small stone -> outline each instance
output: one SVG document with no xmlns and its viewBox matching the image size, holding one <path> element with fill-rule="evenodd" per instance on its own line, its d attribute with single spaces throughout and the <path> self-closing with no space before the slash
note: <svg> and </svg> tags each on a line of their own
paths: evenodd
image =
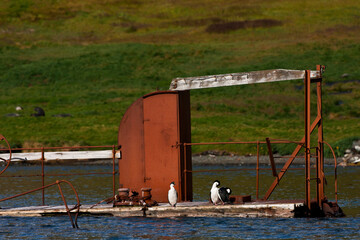
<svg viewBox="0 0 360 240">
<path fill-rule="evenodd" d="M 360 152 L 360 146 L 357 145 L 354 147 L 357 152 Z"/>
<path fill-rule="evenodd" d="M 346 153 L 348 154 L 352 152 L 351 151 L 350 149 L 346 149 L 345 152 Z"/>
</svg>

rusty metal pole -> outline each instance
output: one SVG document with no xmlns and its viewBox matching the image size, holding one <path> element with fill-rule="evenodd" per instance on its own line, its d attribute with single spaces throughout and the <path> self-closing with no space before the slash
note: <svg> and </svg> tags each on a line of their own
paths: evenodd
<svg viewBox="0 0 360 240">
<path fill-rule="evenodd" d="M 74 229 L 75 227 L 75 225 L 71 216 L 70 210 L 69 209 L 65 198 L 60 185 L 60 181 L 56 181 L 57 184 L 61 195 L 63 201 L 67 212 L 70 219 L 71 223 L 73 227 Z"/>
<path fill-rule="evenodd" d="M 41 154 L 41 158 L 42 170 L 42 188 L 43 186 L 42 191 L 42 205 L 45 205 L 45 189 L 44 187 L 45 183 L 45 179 L 44 164 L 44 147 L 42 147 L 41 152 L 42 150 Z"/>
<path fill-rule="evenodd" d="M 116 175 L 115 168 L 115 153 L 116 155 L 115 145 L 112 146 L 112 150 L 113 156 L 112 154 L 113 166 L 113 171 L 112 176 L 113 174 L 113 180 L 112 178 L 113 182 L 113 195 L 111 196 L 115 196 L 115 173 Z"/>
<path fill-rule="evenodd" d="M 178 185 L 178 202 L 179 200 L 181 201 L 183 200 L 184 194 L 183 190 L 187 191 L 186 190 L 186 186 L 184 186 L 183 175 L 181 159 L 181 144 L 177 142 L 176 141 L 176 146 L 178 153 L 178 177 L 179 181 Z"/>
<path fill-rule="evenodd" d="M 318 178 L 317 187 L 317 202 L 320 208 L 322 208 L 322 200 L 325 198 L 324 187 L 325 178 L 324 173 L 324 155 L 323 134 L 323 128 L 322 107 L 322 75 L 321 73 L 323 66 L 317 64 L 316 69 L 316 70 L 320 72 L 321 76 L 318 82 L 317 83 L 317 114 L 320 119 L 318 125 L 318 148 L 317 169 L 317 180 Z"/>
<path fill-rule="evenodd" d="M 187 174 L 190 174 L 186 171 L 188 170 L 187 165 L 187 144 L 185 143 L 183 144 L 184 154 L 184 172 L 183 170 L 184 178 L 184 200 L 187 201 L 188 201 L 188 194 L 187 190 L 188 192 L 187 186 L 188 182 L 187 181 Z"/>
<path fill-rule="evenodd" d="M 311 190 L 310 185 L 310 133 L 311 135 L 310 128 L 310 80 L 310 70 L 306 70 L 305 75 L 304 83 L 305 85 L 305 116 L 305 190 L 306 192 L 305 203 L 310 210 L 311 208 L 311 198 L 310 194 Z"/>
<path fill-rule="evenodd" d="M 259 141 L 257 141 L 257 160 L 256 175 L 256 199 L 259 199 L 259 155 L 260 157 L 259 148 Z"/>
</svg>

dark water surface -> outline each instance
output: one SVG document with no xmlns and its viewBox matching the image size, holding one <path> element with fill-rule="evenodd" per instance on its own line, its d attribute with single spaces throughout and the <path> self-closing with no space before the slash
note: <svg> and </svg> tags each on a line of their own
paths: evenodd
<svg viewBox="0 0 360 240">
<path fill-rule="evenodd" d="M 73 229 L 67 216 L 37 217 L 0 217 L 0 239 L 186 239 L 321 239 L 360 239 L 360 167 L 348 167 L 346 168 L 338 168 L 338 202 L 347 216 L 343 218 L 322 218 L 300 219 L 270 218 L 147 218 L 140 217 L 126 218 L 103 216 L 80 216 L 78 220 L 79 229 Z M 251 195 L 254 200 L 256 196 L 256 173 L 253 166 L 203 166 L 194 168 L 194 170 L 208 169 L 206 170 L 222 169 L 233 170 L 237 169 L 241 171 L 206 172 L 194 173 L 193 177 L 194 193 L 194 201 L 207 201 L 209 189 L 212 182 L 216 179 L 220 180 L 223 186 L 231 186 L 234 195 Z M 79 194 L 82 204 L 95 204 L 101 200 L 112 196 L 112 175 L 97 174 L 89 176 L 46 177 L 46 185 L 60 179 L 65 179 L 72 182 Z M 291 169 L 286 175 L 270 199 L 304 199 L 304 169 Z M 13 177 L 9 178 L 0 177 L 0 199 L 33 189 L 41 185 L 41 178 L 37 176 L 26 178 Z M 46 174 L 59 174 L 73 172 L 83 173 L 94 172 L 112 172 L 112 166 L 106 165 L 91 165 L 87 166 L 46 166 Z M 0 207 L 10 207 L 36 205 L 41 205 L 41 191 L 29 195 L 0 203 Z M 35 174 L 42 170 L 40 166 L 11 166 L 2 176 L 13 176 Z M 326 166 L 327 183 L 326 194 L 329 200 L 334 201 L 334 166 Z M 263 196 L 273 180 L 270 170 L 265 170 L 260 172 L 260 181 L 259 198 Z M 57 186 L 46 190 L 47 196 L 45 200 L 47 205 L 62 205 Z M 75 204 L 73 195 L 64 186 L 64 190 L 69 204 Z M 311 189 L 313 197 L 315 190 Z"/>
</svg>

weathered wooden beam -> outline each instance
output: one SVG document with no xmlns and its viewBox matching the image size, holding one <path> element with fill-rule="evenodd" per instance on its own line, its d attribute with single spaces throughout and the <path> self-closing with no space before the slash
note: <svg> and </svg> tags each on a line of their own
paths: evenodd
<svg viewBox="0 0 360 240">
<path fill-rule="evenodd" d="M 159 217 L 157 218 L 168 217 L 274 217 L 289 218 L 294 217 L 294 212 L 295 206 L 302 206 L 304 202 L 298 201 L 296 202 L 292 201 L 287 203 L 275 203 L 269 202 L 226 205 L 219 205 L 215 206 L 206 202 L 179 202 L 176 207 L 172 207 L 167 203 L 160 203 L 159 206 L 149 207 L 137 206 L 119 207 L 115 207 L 111 204 L 103 204 L 93 207 L 89 205 L 81 205 L 80 210 L 80 214 L 99 215 L 110 215 L 120 217 Z M 27 206 L 29 207 L 7 208 L 0 208 L 0 216 L 28 217 L 39 216 L 49 216 L 59 214 L 67 214 L 65 206 Z M 69 204 L 69 208 L 74 207 Z"/>
<path fill-rule="evenodd" d="M 206 88 L 220 87 L 227 86 L 244 85 L 249 84 L 271 82 L 303 79 L 305 76 L 305 70 L 296 70 L 278 69 L 273 70 L 254 71 L 250 72 L 213 75 L 205 76 L 182 78 L 177 78 L 173 79 L 170 85 L 170 90 L 186 90 Z M 321 71 L 311 71 L 311 79 L 316 79 L 321 77 Z"/>
<path fill-rule="evenodd" d="M 112 159 L 113 155 L 112 150 L 100 150 L 98 151 L 75 151 L 53 152 L 44 152 L 44 161 L 61 160 L 85 160 L 90 159 L 88 160 L 95 159 Z M 42 152 L 27 152 L 25 153 L 12 153 L 12 157 L 11 162 L 21 161 L 34 161 L 41 160 Z M 9 158 L 9 154 L 0 154 L 0 158 L 7 159 Z M 116 158 L 120 158 L 120 151 L 117 151 L 115 155 Z"/>
</svg>

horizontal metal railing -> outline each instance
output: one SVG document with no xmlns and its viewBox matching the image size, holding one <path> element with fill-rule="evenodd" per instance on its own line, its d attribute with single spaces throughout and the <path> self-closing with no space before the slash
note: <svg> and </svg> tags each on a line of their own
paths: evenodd
<svg viewBox="0 0 360 240">
<path fill-rule="evenodd" d="M 269 168 L 260 168 L 260 144 L 267 144 L 267 141 L 237 141 L 235 142 L 213 142 L 191 143 L 182 143 L 184 151 L 184 155 L 186 159 L 187 146 L 213 145 L 222 145 L 245 144 L 256 144 L 256 168 L 249 168 L 227 169 L 218 169 L 196 170 L 187 170 L 188 168 L 186 165 L 187 162 L 185 158 L 184 162 L 185 166 L 184 167 L 184 175 L 185 187 L 186 188 L 187 174 L 185 173 L 190 173 L 190 174 L 198 172 L 213 172 L 236 171 L 243 171 L 256 170 L 256 199 L 259 200 L 259 193 L 260 179 L 259 174 L 260 170 L 272 170 L 274 171 L 273 167 Z M 272 139 L 271 142 L 273 144 L 285 144 L 294 143 L 303 146 L 304 142 L 286 140 L 278 139 Z M 292 156 L 274 156 L 274 158 L 288 158 Z M 305 169 L 305 167 L 290 168 L 293 170 Z M 297 155 L 293 158 L 303 158 L 306 156 L 297 156 Z M 319 156 L 311 155 L 312 158 L 316 158 Z M 337 185 L 335 177 L 335 189 Z M 186 189 L 185 189 L 185 196 L 187 193 Z M 315 169 L 315 166 L 310 168 Z M 186 200 L 186 195 L 185 198 Z M 337 195 L 336 198 L 337 200 Z"/>
</svg>

